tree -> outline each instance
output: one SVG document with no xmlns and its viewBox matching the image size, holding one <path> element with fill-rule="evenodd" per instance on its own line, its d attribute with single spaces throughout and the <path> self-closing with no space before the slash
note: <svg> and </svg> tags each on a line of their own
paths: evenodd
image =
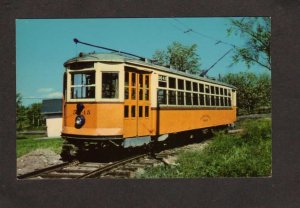
<svg viewBox="0 0 300 208">
<path fill-rule="evenodd" d="M 195 73 L 199 71 L 200 63 L 200 59 L 197 53 L 196 54 L 197 49 L 197 45 L 195 44 L 194 44 L 190 46 L 186 46 L 178 42 L 173 42 L 169 47 L 168 45 L 167 51 L 163 50 L 156 50 L 152 58 L 155 60 L 157 64 L 165 66 L 169 66 L 173 67 L 177 70 L 182 71 L 188 71 L 191 73 Z"/>
<path fill-rule="evenodd" d="M 246 45 L 243 47 L 234 47 L 233 64 L 235 64 L 241 61 L 245 63 L 249 69 L 252 64 L 257 64 L 271 71 L 271 56 L 270 52 L 271 32 L 271 21 L 269 17 L 254 17 L 256 18 L 250 17 L 252 18 L 231 19 L 231 26 L 227 30 L 229 36 L 234 32 L 235 35 L 239 35 L 246 39 Z"/>
<path fill-rule="evenodd" d="M 43 118 L 42 119 L 41 110 L 42 104 L 40 103 L 35 103 L 31 104 L 28 108 L 27 115 L 27 117 L 30 122 L 30 127 L 34 128 L 40 126 L 41 126 Z"/>
<path fill-rule="evenodd" d="M 17 93 L 16 96 L 16 126 L 18 130 L 22 130 L 28 123 L 27 115 L 27 109 L 22 104 L 22 97 L 20 93 Z"/>
<path fill-rule="evenodd" d="M 245 111 L 249 114 L 250 113 L 254 113 L 256 109 L 265 107 L 270 108 L 271 106 L 271 77 L 267 74 L 256 75 L 253 73 L 245 72 L 241 72 L 237 74 L 232 74 L 232 73 L 225 75 L 222 79 L 222 81 L 237 87 L 237 105 L 240 111 L 240 112 Z"/>
</svg>

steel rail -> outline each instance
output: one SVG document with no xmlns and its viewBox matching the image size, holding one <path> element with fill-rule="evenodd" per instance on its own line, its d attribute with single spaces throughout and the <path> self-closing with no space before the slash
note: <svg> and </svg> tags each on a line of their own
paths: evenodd
<svg viewBox="0 0 300 208">
<path fill-rule="evenodd" d="M 143 157 L 149 155 L 147 154 L 143 154 L 141 155 L 140 155 L 125 159 L 124 160 L 118 161 L 112 164 L 99 168 L 96 170 L 90 172 L 81 176 L 80 176 L 75 179 L 81 179 L 95 177 L 102 173 L 106 171 L 114 168 L 121 165 L 125 164 L 129 162 Z"/>
<path fill-rule="evenodd" d="M 21 175 L 17 176 L 17 179 L 23 179 L 35 177 L 40 175 L 55 171 L 64 167 L 70 166 L 72 165 L 76 165 L 80 163 L 79 161 L 74 161 L 72 162 L 66 162 L 56 165 L 55 165 L 41 169 L 28 173 Z"/>
</svg>

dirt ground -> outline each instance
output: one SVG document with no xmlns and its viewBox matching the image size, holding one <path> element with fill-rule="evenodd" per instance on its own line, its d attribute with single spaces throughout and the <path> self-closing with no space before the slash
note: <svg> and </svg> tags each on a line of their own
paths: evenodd
<svg viewBox="0 0 300 208">
<path fill-rule="evenodd" d="M 31 152 L 25 155 L 24 155 L 17 159 L 17 175 L 21 175 L 35 170 L 40 169 L 54 165 L 61 163 L 63 162 L 60 159 L 60 155 L 59 155 L 48 149 L 38 149 L 36 150 Z"/>
</svg>

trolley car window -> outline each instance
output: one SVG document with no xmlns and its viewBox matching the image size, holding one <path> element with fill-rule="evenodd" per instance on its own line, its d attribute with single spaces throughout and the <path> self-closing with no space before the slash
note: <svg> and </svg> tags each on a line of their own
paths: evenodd
<svg viewBox="0 0 300 208">
<path fill-rule="evenodd" d="M 178 105 L 184 105 L 184 92 L 178 91 Z"/>
<path fill-rule="evenodd" d="M 206 105 L 209 106 L 210 106 L 210 95 L 206 95 L 205 101 L 206 99 Z"/>
<path fill-rule="evenodd" d="M 215 106 L 215 96 L 211 96 L 211 106 Z"/>
<path fill-rule="evenodd" d="M 184 90 L 184 81 L 182 79 L 178 79 L 178 89 L 183 90 Z"/>
<path fill-rule="evenodd" d="M 148 88 L 149 88 L 149 75 L 146 75 L 145 78 L 145 87 Z"/>
<path fill-rule="evenodd" d="M 216 96 L 216 106 L 219 106 L 220 104 L 219 100 L 219 96 Z"/>
<path fill-rule="evenodd" d="M 139 106 L 139 117 L 143 117 L 143 106 Z"/>
<path fill-rule="evenodd" d="M 200 105 L 202 105 L 203 107 L 204 103 L 204 95 L 202 94 L 200 94 Z"/>
<path fill-rule="evenodd" d="M 169 77 L 169 88 L 175 89 L 176 87 L 176 79 L 171 77 Z"/>
<path fill-rule="evenodd" d="M 129 117 L 129 106 L 125 105 L 124 108 L 124 117 L 127 118 Z"/>
<path fill-rule="evenodd" d="M 145 75 L 145 98 L 143 99 L 148 100 L 149 100 L 149 75 Z"/>
<path fill-rule="evenodd" d="M 214 86 L 209 87 L 211 88 L 211 94 L 214 94 L 215 92 L 214 88 L 215 90 Z"/>
<path fill-rule="evenodd" d="M 143 89 L 139 89 L 139 100 L 143 100 Z"/>
<path fill-rule="evenodd" d="M 143 74 L 139 74 L 139 87 L 142 88 L 143 86 Z"/>
<path fill-rule="evenodd" d="M 147 88 L 145 91 L 145 100 L 149 100 L 149 90 Z"/>
<path fill-rule="evenodd" d="M 186 93 L 186 105 L 192 105 L 192 100 L 191 93 Z"/>
<path fill-rule="evenodd" d="M 136 99 L 136 90 L 137 89 L 133 88 L 131 90 L 131 99 L 134 100 Z"/>
<path fill-rule="evenodd" d="M 198 94 L 197 93 L 193 93 L 193 105 L 198 105 Z"/>
<path fill-rule="evenodd" d="M 125 86 L 129 86 L 129 73 L 127 70 L 125 73 Z"/>
<path fill-rule="evenodd" d="M 168 104 L 171 105 L 176 105 L 176 91 L 172 90 L 169 90 L 169 94 L 168 98 L 169 98 L 168 100 Z"/>
<path fill-rule="evenodd" d="M 158 98 L 157 96 L 158 102 L 160 104 L 167 104 L 166 100 L 167 102 L 167 97 L 166 90 L 162 89 L 158 89 L 157 94 Z"/>
<path fill-rule="evenodd" d="M 82 73 L 73 73 L 72 76 L 72 85 L 90 85 L 95 84 L 95 72 L 84 72 Z"/>
<path fill-rule="evenodd" d="M 119 90 L 118 92 L 119 86 L 119 77 L 118 73 L 114 72 L 103 72 L 102 75 L 102 98 L 118 98 L 119 96 Z"/>
<path fill-rule="evenodd" d="M 199 84 L 200 92 L 204 92 L 204 85 L 203 84 Z"/>
<path fill-rule="evenodd" d="M 125 87 L 125 98 L 126 100 L 129 99 L 129 91 L 128 87 Z"/>
<path fill-rule="evenodd" d="M 134 88 L 136 85 L 136 75 L 137 74 L 133 73 L 131 75 L 132 80 L 130 81 L 132 81 L 131 84 Z"/>
<path fill-rule="evenodd" d="M 193 83 L 193 90 L 194 92 L 198 92 L 198 84 L 194 82 Z"/>
<path fill-rule="evenodd" d="M 207 85 L 205 85 L 205 92 L 208 93 L 209 93 L 209 86 Z"/>
<path fill-rule="evenodd" d="M 223 88 L 220 88 L 220 94 L 223 95 Z"/>
<path fill-rule="evenodd" d="M 159 83 L 159 87 L 167 87 L 167 77 L 162 75 L 159 75 L 158 78 Z"/>
<path fill-rule="evenodd" d="M 224 95 L 227 96 L 227 89 L 224 89 Z"/>
<path fill-rule="evenodd" d="M 214 88 L 216 89 L 216 94 L 219 94 L 219 87 Z"/>
<path fill-rule="evenodd" d="M 135 117 L 135 113 L 136 109 L 135 106 L 131 106 L 131 117 L 134 118 Z"/>
<path fill-rule="evenodd" d="M 220 97 L 220 103 L 221 101 L 220 105 L 223 106 L 224 106 L 224 97 Z"/>
<path fill-rule="evenodd" d="M 125 94 L 126 95 L 124 95 L 126 100 L 129 99 L 129 73 L 127 70 L 125 73 L 125 91 L 124 89 Z"/>
<path fill-rule="evenodd" d="M 186 81 L 186 90 L 191 91 L 191 82 L 190 81 Z"/>
<path fill-rule="evenodd" d="M 82 86 L 80 87 L 71 87 L 71 98 L 74 99 L 78 98 L 78 99 L 95 98 L 95 87 L 88 87 Z"/>
<path fill-rule="evenodd" d="M 163 81 L 159 81 L 159 87 L 167 87 L 167 83 Z"/>
<path fill-rule="evenodd" d="M 95 98 L 95 73 L 94 71 L 92 72 L 72 73 L 71 76 L 71 99 L 78 99 Z"/>
<path fill-rule="evenodd" d="M 149 106 L 145 106 L 145 117 L 149 117 Z"/>
<path fill-rule="evenodd" d="M 224 106 L 228 106 L 227 103 L 227 99 L 228 98 L 224 97 Z"/>
</svg>

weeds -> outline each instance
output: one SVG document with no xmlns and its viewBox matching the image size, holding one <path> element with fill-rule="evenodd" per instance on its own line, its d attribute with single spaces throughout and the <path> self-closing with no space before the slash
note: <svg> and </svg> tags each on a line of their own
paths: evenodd
<svg viewBox="0 0 300 208">
<path fill-rule="evenodd" d="M 270 176 L 271 172 L 271 156 L 272 158 L 271 149 L 271 119 L 260 119 L 256 120 L 244 121 L 242 125 L 245 130 L 243 134 L 239 135 L 229 135 L 222 132 L 217 134 L 207 148 L 201 151 L 185 152 L 179 155 L 177 162 L 178 166 L 163 166 L 146 169 L 144 173 L 139 177 L 144 178 L 179 178 L 202 177 L 251 177 Z"/>
</svg>

